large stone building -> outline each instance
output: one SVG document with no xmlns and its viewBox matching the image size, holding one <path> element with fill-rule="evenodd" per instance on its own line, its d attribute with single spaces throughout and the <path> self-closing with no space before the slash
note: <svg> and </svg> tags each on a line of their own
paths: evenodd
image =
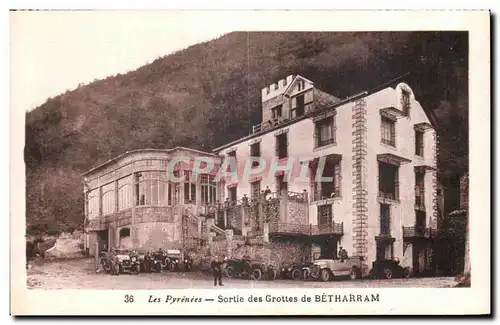
<svg viewBox="0 0 500 325">
<path fill-rule="evenodd" d="M 438 205 L 436 171 L 436 134 L 432 117 L 417 101 L 411 88 L 400 78 L 379 87 L 342 100 L 318 89 L 313 82 L 295 74 L 262 89 L 262 120 L 250 135 L 215 149 L 213 155 L 182 148 L 164 151 L 158 150 L 128 153 L 92 170 L 87 175 L 88 216 L 92 238 L 104 238 L 108 228 L 108 243 L 116 246 L 129 240 L 129 246 L 174 246 L 187 250 L 192 249 L 198 252 L 259 257 L 274 264 L 334 256 L 341 245 L 353 256 L 362 256 L 368 265 L 376 259 L 399 258 L 404 266 L 411 266 L 415 275 L 430 268 L 431 244 L 437 221 Z M 178 185 L 181 190 L 178 200 L 166 196 L 164 207 L 150 206 L 142 201 L 135 179 L 138 173 L 152 172 L 151 163 L 136 164 L 144 159 L 158 160 L 157 168 L 166 167 L 159 161 L 170 157 L 178 151 L 190 152 L 194 156 L 216 159 L 221 171 L 229 170 L 233 175 L 213 179 L 215 200 L 201 201 L 204 181 L 198 179 L 193 189 L 196 199 L 190 210 L 185 209 L 187 201 L 183 201 L 189 188 L 188 181 Z M 131 178 L 126 183 L 131 185 L 125 210 L 120 208 L 120 179 L 125 176 Z M 115 199 L 107 199 L 103 196 L 111 189 Z M 121 171 L 125 163 L 130 165 L 127 170 Z M 117 216 L 115 222 L 105 216 Z"/>
</svg>

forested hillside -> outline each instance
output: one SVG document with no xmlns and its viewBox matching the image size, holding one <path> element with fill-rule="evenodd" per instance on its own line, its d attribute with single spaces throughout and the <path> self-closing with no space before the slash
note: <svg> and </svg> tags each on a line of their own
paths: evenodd
<svg viewBox="0 0 500 325">
<path fill-rule="evenodd" d="M 288 33 L 238 32 L 228 34 L 216 40 L 196 45 L 157 60 L 134 71 L 99 80 L 47 100 L 44 104 L 26 114 L 26 145 L 25 150 L 27 193 L 27 219 L 31 231 L 56 232 L 77 227 L 83 223 L 83 187 L 81 174 L 88 169 L 128 150 L 143 148 L 169 148 L 180 145 L 208 151 L 222 144 L 248 134 L 252 124 L 258 123 L 260 116 L 260 88 L 290 74 L 300 74 L 312 80 L 323 90 L 342 98 L 376 86 L 405 72 L 413 73 L 409 82 L 421 104 L 434 110 L 438 117 L 441 149 L 440 164 L 441 178 L 445 184 L 457 173 L 468 168 L 467 130 L 468 122 L 468 61 L 468 33 Z"/>
</svg>

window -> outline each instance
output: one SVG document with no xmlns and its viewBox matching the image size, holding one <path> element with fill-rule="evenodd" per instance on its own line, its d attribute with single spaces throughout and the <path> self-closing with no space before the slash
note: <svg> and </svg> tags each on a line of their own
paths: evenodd
<svg viewBox="0 0 500 325">
<path fill-rule="evenodd" d="M 261 182 L 259 181 L 254 181 L 256 182 L 251 182 L 251 198 L 256 199 L 258 199 L 261 191 Z"/>
<path fill-rule="evenodd" d="M 237 186 L 233 186 L 228 188 L 229 200 L 232 202 L 237 201 Z"/>
<path fill-rule="evenodd" d="M 196 203 L 196 179 L 192 179 L 192 173 L 189 171 L 184 171 L 185 178 L 184 189 L 184 203 L 187 204 L 189 203 L 194 204 Z"/>
<path fill-rule="evenodd" d="M 422 131 L 416 130 L 415 131 L 415 154 L 419 156 L 423 157 L 424 147 L 424 135 Z"/>
<path fill-rule="evenodd" d="M 299 117 L 305 114 L 305 106 L 304 95 L 301 95 L 296 97 L 296 104 L 295 113 L 295 117 Z"/>
<path fill-rule="evenodd" d="M 216 184 L 214 180 L 214 176 L 210 175 L 201 175 L 201 192 L 202 204 L 212 204 L 216 202 Z"/>
<path fill-rule="evenodd" d="M 132 175 L 125 177 L 118 180 L 118 209 L 119 211 L 132 207 L 133 203 L 132 198 Z"/>
<path fill-rule="evenodd" d="M 115 212 L 115 186 L 114 182 L 102 186 L 102 195 L 101 193 L 102 201 L 102 213 L 103 215 L 107 215 Z"/>
<path fill-rule="evenodd" d="M 336 161 L 332 159 L 327 159 L 324 167 L 322 173 L 322 178 L 331 178 L 331 181 L 323 182 L 313 182 L 315 188 L 313 189 L 314 201 L 330 198 L 336 197 L 340 197 L 341 181 L 341 170 L 340 161 Z M 314 173 L 313 179 L 316 179 L 317 170 Z"/>
<path fill-rule="evenodd" d="M 250 149 L 250 156 L 256 158 L 261 156 L 260 149 L 260 142 L 256 142 L 256 143 L 251 144 Z M 252 167 L 260 166 L 259 165 L 259 161 L 252 161 Z"/>
<path fill-rule="evenodd" d="M 130 235 L 130 228 L 123 228 L 121 229 L 120 229 L 119 233 L 119 237 L 129 237 Z"/>
<path fill-rule="evenodd" d="M 271 109 L 272 113 L 272 118 L 274 119 L 278 119 L 282 117 L 282 105 L 277 105 L 279 106 L 276 106 Z"/>
<path fill-rule="evenodd" d="M 267 86 L 266 89 L 266 94 L 269 94 L 270 92 L 270 86 Z"/>
<path fill-rule="evenodd" d="M 283 82 L 283 86 L 287 86 L 287 79 L 284 79 Z"/>
<path fill-rule="evenodd" d="M 298 83 L 298 91 L 302 91 L 304 88 L 304 82 L 303 80 L 299 80 Z"/>
<path fill-rule="evenodd" d="M 386 204 L 380 204 L 380 235 L 383 236 L 390 236 L 390 205 Z"/>
<path fill-rule="evenodd" d="M 415 175 L 415 206 L 419 208 L 424 208 L 425 206 L 424 202 L 425 202 L 424 188 L 425 181 L 424 183 L 425 178 L 425 174 L 424 173 L 416 172 Z"/>
<path fill-rule="evenodd" d="M 169 190 L 169 186 L 166 174 L 165 172 L 155 171 L 150 171 L 148 172 L 140 172 L 136 173 L 136 178 L 135 182 L 136 188 L 136 204 L 140 206 L 147 205 L 166 205 L 171 203 L 168 196 Z"/>
<path fill-rule="evenodd" d="M 402 109 L 405 114 L 405 115 L 409 115 L 410 107 L 410 95 L 409 91 L 403 89 L 402 92 L 402 99 L 401 97 L 402 105 Z"/>
<path fill-rule="evenodd" d="M 284 174 L 279 176 L 276 179 L 276 187 L 277 193 L 281 194 L 282 195 L 286 195 L 288 191 L 288 184 L 285 179 Z"/>
<path fill-rule="evenodd" d="M 423 211 L 416 211 L 416 218 L 415 227 L 418 233 L 423 235 L 425 233 L 426 223 L 426 213 Z"/>
<path fill-rule="evenodd" d="M 395 121 L 392 120 L 386 117 L 382 117 L 381 120 L 381 143 L 395 147 Z"/>
<path fill-rule="evenodd" d="M 234 150 L 227 153 L 228 158 L 230 158 L 234 160 L 236 163 L 236 150 Z"/>
<path fill-rule="evenodd" d="M 278 83 L 275 83 L 274 86 L 274 90 L 277 90 L 278 88 Z"/>
<path fill-rule="evenodd" d="M 326 118 L 315 123 L 315 137 L 316 141 L 315 143 L 315 147 L 321 147 L 330 144 L 335 143 L 335 120 L 334 115 L 330 117 Z"/>
<path fill-rule="evenodd" d="M 98 188 L 89 192 L 87 197 L 88 203 L 88 216 L 89 220 L 95 219 L 96 218 L 100 215 L 99 208 L 99 202 L 100 198 L 99 197 L 99 190 Z"/>
<path fill-rule="evenodd" d="M 398 166 L 393 165 L 379 162 L 379 197 L 387 199 L 396 200 L 400 199 L 399 198 L 398 172 Z"/>
<path fill-rule="evenodd" d="M 284 158 L 288 156 L 288 146 L 287 133 L 284 133 L 277 136 L 276 137 L 276 155 L 279 159 Z"/>
<path fill-rule="evenodd" d="M 178 182 L 169 182 L 168 185 L 168 205 L 174 205 L 179 203 L 179 195 L 180 183 Z M 180 173 L 177 169 L 177 171 L 173 171 L 173 177 L 177 179 L 178 178 L 179 178 Z"/>
<path fill-rule="evenodd" d="M 333 221 L 332 206 L 331 204 L 327 204 L 329 205 L 324 205 L 318 206 L 318 226 L 322 226 L 331 225 Z"/>
</svg>

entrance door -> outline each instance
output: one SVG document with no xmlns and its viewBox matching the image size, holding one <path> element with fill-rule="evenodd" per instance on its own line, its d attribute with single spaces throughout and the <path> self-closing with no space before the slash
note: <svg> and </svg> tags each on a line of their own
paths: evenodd
<svg viewBox="0 0 500 325">
<path fill-rule="evenodd" d="M 336 259 L 337 257 L 337 240 L 331 237 L 324 237 L 319 240 L 319 244 L 321 251 L 321 259 Z"/>
<path fill-rule="evenodd" d="M 104 250 L 109 251 L 108 241 L 109 239 L 109 232 L 108 230 L 104 230 L 102 231 L 98 231 L 97 234 L 97 239 L 98 251 L 101 252 Z"/>
</svg>

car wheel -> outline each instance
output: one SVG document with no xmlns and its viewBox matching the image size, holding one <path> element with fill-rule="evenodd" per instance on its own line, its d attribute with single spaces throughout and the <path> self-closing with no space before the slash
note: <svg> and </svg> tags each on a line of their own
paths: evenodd
<svg viewBox="0 0 500 325">
<path fill-rule="evenodd" d="M 232 266 L 227 266 L 225 270 L 225 272 L 227 276 L 227 277 L 232 278 L 234 277 L 234 270 Z"/>
<path fill-rule="evenodd" d="M 267 280 L 271 280 L 271 281 L 275 280 L 276 276 L 276 271 L 273 269 L 269 269 L 267 273 Z"/>
<path fill-rule="evenodd" d="M 385 269 L 384 270 L 384 275 L 386 279 L 391 279 L 393 275 L 392 270 L 387 268 Z"/>
<path fill-rule="evenodd" d="M 293 280 L 300 280 L 302 277 L 301 271 L 302 270 L 297 269 L 293 270 L 293 271 L 291 276 Z"/>
<path fill-rule="evenodd" d="M 321 279 L 323 282 L 327 282 L 331 280 L 332 276 L 331 277 L 331 272 L 327 269 L 322 269 L 321 272 Z"/>
<path fill-rule="evenodd" d="M 169 269 L 169 271 L 174 272 L 176 267 L 175 264 L 176 263 L 169 263 L 168 267 Z"/>
<path fill-rule="evenodd" d="M 405 278 L 409 278 L 411 273 L 409 268 L 405 268 L 404 270 L 403 277 Z"/>
<path fill-rule="evenodd" d="M 355 267 L 354 266 L 351 270 L 350 274 L 349 275 L 351 280 L 354 280 L 359 279 L 359 270 Z"/>
<path fill-rule="evenodd" d="M 139 274 L 141 270 L 140 269 L 140 265 L 136 265 L 134 269 L 134 274 L 137 275 Z"/>
<path fill-rule="evenodd" d="M 155 268 L 156 272 L 160 273 L 162 270 L 162 265 L 159 263 L 158 262 L 155 266 Z"/>
<path fill-rule="evenodd" d="M 251 277 L 252 279 L 257 281 L 261 280 L 262 276 L 262 271 L 259 269 L 254 269 L 252 272 Z"/>
</svg>

